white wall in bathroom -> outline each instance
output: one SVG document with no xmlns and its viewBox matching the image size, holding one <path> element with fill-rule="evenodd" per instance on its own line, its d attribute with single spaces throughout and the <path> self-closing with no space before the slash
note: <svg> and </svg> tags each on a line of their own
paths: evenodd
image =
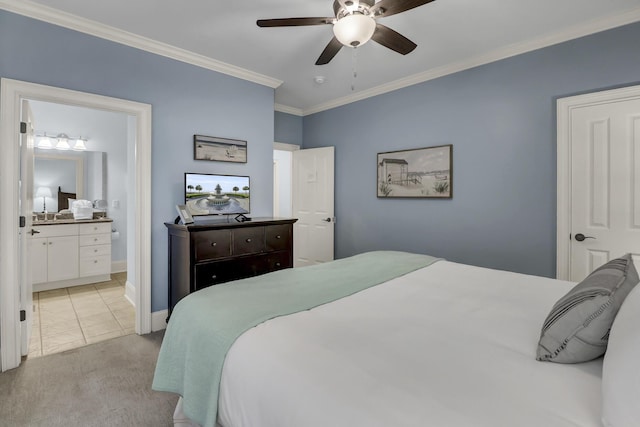
<svg viewBox="0 0 640 427">
<path fill-rule="evenodd" d="M 127 191 L 130 186 L 128 180 L 127 145 L 127 115 L 105 111 L 37 101 L 30 101 L 31 107 L 34 113 L 36 134 L 40 134 L 46 132 L 48 136 L 64 133 L 72 137 L 80 136 L 89 139 L 86 143 L 88 151 L 101 151 L 106 153 L 106 159 L 103 165 L 103 174 L 105 178 L 103 186 L 103 197 L 108 203 L 108 216 L 113 219 L 113 228 L 119 232 L 119 239 L 112 241 L 112 261 L 118 264 L 125 264 L 127 259 Z M 85 176 L 89 176 L 96 171 L 92 169 L 92 161 L 86 161 L 85 166 Z M 114 209 L 114 200 L 118 206 Z"/>
</svg>

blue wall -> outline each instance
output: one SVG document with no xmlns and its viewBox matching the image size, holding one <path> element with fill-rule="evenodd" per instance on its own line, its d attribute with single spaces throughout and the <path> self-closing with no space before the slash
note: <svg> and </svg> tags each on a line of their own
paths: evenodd
<svg viewBox="0 0 640 427">
<path fill-rule="evenodd" d="M 332 145 L 336 146 L 336 258 L 374 249 L 397 249 L 429 254 L 460 262 L 545 276 L 555 276 L 556 234 L 556 98 L 636 83 L 640 80 L 640 22 L 454 74 L 306 117 L 303 122 L 304 148 Z M 376 199 L 376 153 L 453 143 L 453 200 Z"/>
<path fill-rule="evenodd" d="M 268 216 L 272 215 L 272 146 L 274 131 L 274 91 L 270 88 L 101 39 L 0 10 L 0 77 L 9 78 L 120 98 L 151 104 L 153 109 L 152 188 L 152 311 L 158 311 L 167 308 L 167 235 L 164 223 L 176 217 L 175 204 L 183 202 L 183 172 L 198 172 L 251 175 L 252 189 L 252 216 Z M 249 163 L 245 164 L 193 161 L 193 134 L 200 134 L 247 140 Z"/>
<path fill-rule="evenodd" d="M 278 142 L 298 145 L 302 145 L 303 139 L 303 117 L 281 112 L 275 111 L 275 126 L 274 141 Z"/>
</svg>

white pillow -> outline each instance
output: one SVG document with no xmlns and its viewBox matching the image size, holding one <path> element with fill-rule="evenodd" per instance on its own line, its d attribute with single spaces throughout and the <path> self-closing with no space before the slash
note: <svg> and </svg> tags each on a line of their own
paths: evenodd
<svg viewBox="0 0 640 427">
<path fill-rule="evenodd" d="M 640 369 L 639 365 L 640 357 L 640 285 L 634 287 L 624 301 L 613 323 L 603 363 L 602 385 L 603 405 L 603 424 L 607 427 L 631 427 L 640 426 Z"/>
</svg>

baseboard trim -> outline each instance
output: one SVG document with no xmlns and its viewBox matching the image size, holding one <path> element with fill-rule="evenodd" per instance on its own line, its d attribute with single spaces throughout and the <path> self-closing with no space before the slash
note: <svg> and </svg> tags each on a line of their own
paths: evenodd
<svg viewBox="0 0 640 427">
<path fill-rule="evenodd" d="M 119 261 L 112 261 L 111 266 L 111 273 L 127 272 L 127 261 L 125 260 L 121 260 Z"/>
<path fill-rule="evenodd" d="M 168 315 L 168 310 L 164 310 L 156 311 L 151 313 L 151 328 L 153 332 L 161 330 L 166 329 L 167 324 L 166 323 L 166 319 Z"/>
<path fill-rule="evenodd" d="M 135 309 L 135 287 L 132 283 L 127 280 L 125 286 L 125 297 L 132 305 Z"/>
</svg>

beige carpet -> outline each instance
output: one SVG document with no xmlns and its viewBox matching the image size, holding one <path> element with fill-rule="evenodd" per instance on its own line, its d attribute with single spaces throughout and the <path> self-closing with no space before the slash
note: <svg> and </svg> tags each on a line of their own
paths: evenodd
<svg viewBox="0 0 640 427">
<path fill-rule="evenodd" d="M 1 427 L 18 426 L 86 426 L 172 426 L 172 416 L 177 400 L 177 395 L 151 391 L 154 368 L 164 331 L 142 336 L 130 335 L 43 357 L 24 361 L 19 368 L 0 374 L 0 423 Z"/>
</svg>

